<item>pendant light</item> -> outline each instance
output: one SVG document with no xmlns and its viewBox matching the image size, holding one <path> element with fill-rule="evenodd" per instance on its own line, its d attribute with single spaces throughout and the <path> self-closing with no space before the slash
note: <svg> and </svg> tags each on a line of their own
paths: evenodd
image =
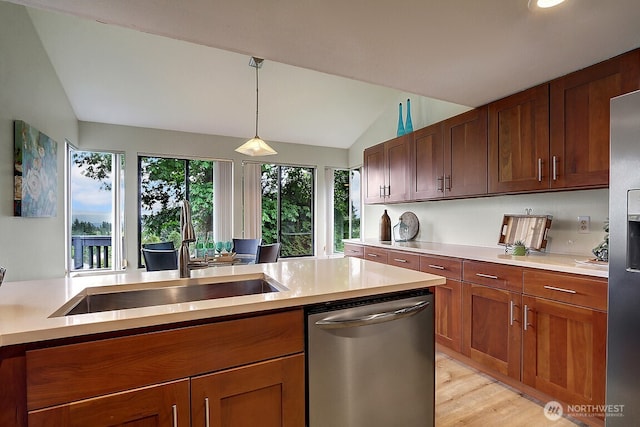
<svg viewBox="0 0 640 427">
<path fill-rule="evenodd" d="M 234 151 L 251 156 L 264 156 L 278 154 L 269 145 L 258 136 L 258 71 L 262 66 L 264 60 L 262 58 L 252 57 L 249 64 L 252 67 L 256 68 L 256 113 L 255 132 L 255 136 L 239 147 Z"/>
</svg>

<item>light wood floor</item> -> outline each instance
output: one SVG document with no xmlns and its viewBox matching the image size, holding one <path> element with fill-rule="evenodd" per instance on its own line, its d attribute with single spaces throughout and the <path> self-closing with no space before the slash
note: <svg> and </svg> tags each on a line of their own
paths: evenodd
<svg viewBox="0 0 640 427">
<path fill-rule="evenodd" d="M 543 413 L 544 404 L 524 396 L 517 391 L 480 372 L 457 361 L 442 353 L 436 352 L 436 402 L 435 415 L 436 427 L 460 426 L 501 427 L 536 427 L 541 426 L 568 427 L 582 426 L 582 423 L 564 418 L 554 421 L 548 420 Z"/>
</svg>

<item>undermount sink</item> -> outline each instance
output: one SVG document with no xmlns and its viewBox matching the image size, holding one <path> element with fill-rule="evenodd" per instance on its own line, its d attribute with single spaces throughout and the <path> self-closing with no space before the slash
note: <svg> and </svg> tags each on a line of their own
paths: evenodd
<svg viewBox="0 0 640 427">
<path fill-rule="evenodd" d="M 246 278 L 248 279 L 212 283 L 150 288 L 119 291 L 109 291 L 94 293 L 87 293 L 87 290 L 70 301 L 53 314 L 52 317 L 65 316 L 153 306 L 177 303 L 181 303 L 240 296 L 277 292 L 281 290 L 264 278 Z"/>
</svg>

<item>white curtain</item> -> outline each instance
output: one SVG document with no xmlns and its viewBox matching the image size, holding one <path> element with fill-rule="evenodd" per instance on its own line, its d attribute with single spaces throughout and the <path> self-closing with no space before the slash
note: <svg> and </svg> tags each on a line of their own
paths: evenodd
<svg viewBox="0 0 640 427">
<path fill-rule="evenodd" d="M 262 217 L 261 202 L 262 198 L 261 179 L 261 164 L 257 163 L 248 163 L 243 163 L 243 235 L 244 238 L 261 238 Z"/>
<path fill-rule="evenodd" d="M 325 183 L 326 193 L 325 197 L 326 215 L 326 234 L 325 255 L 332 255 L 334 252 L 335 241 L 334 243 L 334 196 L 334 168 L 325 168 Z"/>
<path fill-rule="evenodd" d="M 233 163 L 229 161 L 215 161 L 213 169 L 214 177 L 214 202 L 213 217 L 214 239 L 217 241 L 230 241 L 232 238 L 233 210 Z"/>
</svg>

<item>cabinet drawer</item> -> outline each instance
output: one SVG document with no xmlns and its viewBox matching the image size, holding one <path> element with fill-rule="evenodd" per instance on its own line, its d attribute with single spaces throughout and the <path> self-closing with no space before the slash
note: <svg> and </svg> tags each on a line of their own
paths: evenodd
<svg viewBox="0 0 640 427">
<path fill-rule="evenodd" d="M 549 272 L 545 272 L 537 270 L 525 270 L 524 275 L 524 293 L 530 295 L 587 307 L 605 311 L 607 310 L 607 295 L 608 291 L 607 280 L 561 273 Z"/>
<path fill-rule="evenodd" d="M 501 289 L 505 289 L 518 292 L 522 292 L 523 274 L 523 268 L 485 262 L 469 261 L 465 260 L 463 264 L 463 279 L 465 282 L 474 283 Z"/>
<path fill-rule="evenodd" d="M 344 255 L 347 256 L 362 258 L 364 254 L 364 250 L 363 246 L 354 244 L 346 243 L 344 245 Z"/>
<path fill-rule="evenodd" d="M 420 271 L 438 275 L 457 280 L 461 280 L 462 276 L 462 260 L 453 258 L 434 256 L 426 256 L 422 255 L 420 258 Z"/>
<path fill-rule="evenodd" d="M 388 254 L 388 250 L 383 248 L 364 246 L 364 259 L 370 260 L 387 264 Z"/>
<path fill-rule="evenodd" d="M 410 253 L 402 251 L 388 251 L 388 258 L 387 260 L 388 264 L 410 269 L 417 270 L 417 272 L 420 268 L 420 256 L 417 254 Z"/>
</svg>

